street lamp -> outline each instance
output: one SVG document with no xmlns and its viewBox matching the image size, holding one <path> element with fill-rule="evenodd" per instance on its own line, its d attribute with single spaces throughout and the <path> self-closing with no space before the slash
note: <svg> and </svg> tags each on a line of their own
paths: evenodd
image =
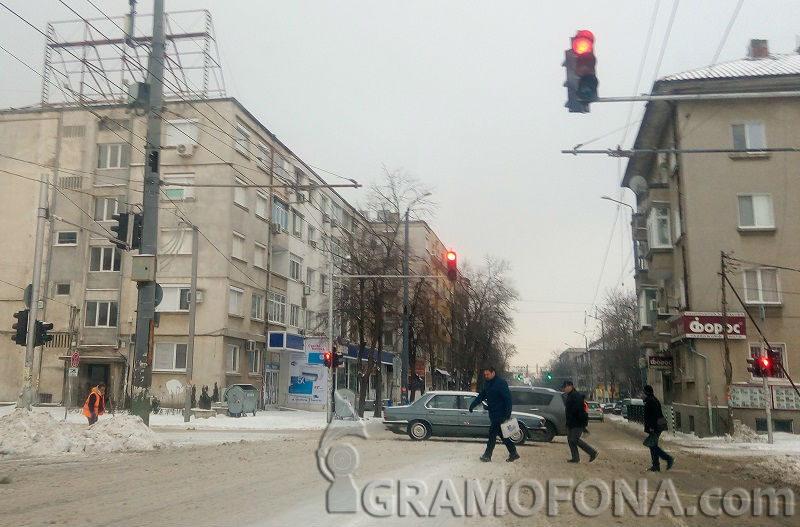
<svg viewBox="0 0 800 527">
<path fill-rule="evenodd" d="M 610 197 L 606 195 L 602 195 L 600 199 L 611 201 L 621 205 L 623 205 L 631 209 L 632 213 L 635 215 L 636 211 L 633 206 L 624 202 L 618 200 Z"/>
</svg>

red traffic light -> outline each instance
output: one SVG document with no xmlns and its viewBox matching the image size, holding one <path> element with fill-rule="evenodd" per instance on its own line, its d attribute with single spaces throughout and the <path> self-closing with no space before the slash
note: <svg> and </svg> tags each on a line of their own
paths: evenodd
<svg viewBox="0 0 800 527">
<path fill-rule="evenodd" d="M 594 35 L 589 30 L 580 30 L 572 40 L 572 50 L 578 55 L 582 55 L 593 52 Z"/>
<path fill-rule="evenodd" d="M 324 363 L 326 367 L 330 367 L 332 363 L 331 357 L 331 353 L 329 352 L 324 352 L 323 356 L 324 360 Z"/>
<path fill-rule="evenodd" d="M 764 356 L 763 355 L 760 359 L 762 367 L 766 369 L 769 368 L 770 364 L 770 361 L 768 357 Z"/>
<path fill-rule="evenodd" d="M 457 254 L 453 251 L 449 251 L 446 253 L 447 273 L 448 279 L 452 281 L 456 280 L 458 275 L 457 266 Z"/>
<path fill-rule="evenodd" d="M 446 257 L 448 261 L 452 261 L 455 262 L 456 260 L 456 253 L 452 251 L 448 251 Z"/>
</svg>

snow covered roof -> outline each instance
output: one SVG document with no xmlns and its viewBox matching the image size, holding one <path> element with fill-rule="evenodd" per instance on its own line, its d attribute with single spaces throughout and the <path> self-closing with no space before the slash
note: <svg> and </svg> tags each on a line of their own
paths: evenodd
<svg viewBox="0 0 800 527">
<path fill-rule="evenodd" d="M 772 54 L 765 58 L 752 59 L 748 58 L 717 64 L 710 66 L 682 72 L 662 77 L 659 81 L 677 81 L 734 78 L 791 75 L 800 75 L 800 54 L 792 53 L 790 54 Z"/>
</svg>

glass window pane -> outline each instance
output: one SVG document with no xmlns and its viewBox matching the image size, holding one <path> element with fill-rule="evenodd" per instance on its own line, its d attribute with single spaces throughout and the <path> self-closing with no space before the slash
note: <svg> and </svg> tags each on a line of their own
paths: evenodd
<svg viewBox="0 0 800 527">
<path fill-rule="evenodd" d="M 745 294 L 747 302 L 756 302 L 760 300 L 758 288 L 758 282 L 757 271 L 753 270 L 746 270 L 745 273 Z"/>
<path fill-rule="evenodd" d="M 175 344 L 175 369 L 186 369 L 187 344 Z"/>
<path fill-rule="evenodd" d="M 100 266 L 101 254 L 102 248 L 98 247 L 92 247 L 90 254 L 90 271 L 100 271 Z"/>
<path fill-rule="evenodd" d="M 747 134 L 748 150 L 755 150 L 765 148 L 764 133 L 764 128 L 762 123 L 751 123 L 746 126 Z"/>
<path fill-rule="evenodd" d="M 159 370 L 167 370 L 173 368 L 173 344 L 169 343 L 156 343 L 154 350 L 154 361 L 153 368 Z"/>
<path fill-rule="evenodd" d="M 755 218 L 755 224 L 760 227 L 770 227 L 774 226 L 771 196 L 764 195 L 753 196 L 753 206 Z"/>
<path fill-rule="evenodd" d="M 739 225 L 745 227 L 755 226 L 755 217 L 753 207 L 753 200 L 752 196 L 739 196 Z"/>
<path fill-rule="evenodd" d="M 117 327 L 117 302 L 111 302 L 109 306 L 109 326 L 113 327 Z"/>
<path fill-rule="evenodd" d="M 108 248 L 102 248 L 102 270 L 107 271 L 112 269 L 112 251 Z"/>
<path fill-rule="evenodd" d="M 113 264 L 113 271 L 118 271 L 120 270 L 121 262 L 121 251 L 115 248 L 110 250 L 114 251 L 113 252 L 114 257 Z"/>
<path fill-rule="evenodd" d="M 184 310 L 188 310 L 190 306 L 190 301 L 189 303 L 190 295 L 190 289 L 180 289 L 179 294 L 179 309 Z"/>
<path fill-rule="evenodd" d="M 103 327 L 108 326 L 108 311 L 109 307 L 108 302 L 97 302 L 98 310 L 97 325 Z"/>
<path fill-rule="evenodd" d="M 86 313 L 85 326 L 92 327 L 96 325 L 97 311 L 97 302 L 86 302 Z"/>
<path fill-rule="evenodd" d="M 736 124 L 732 126 L 733 140 L 733 148 L 736 150 L 746 150 L 745 126 L 742 124 Z"/>
<path fill-rule="evenodd" d="M 777 270 L 773 269 L 762 269 L 761 272 L 762 296 L 764 302 L 770 302 L 777 303 L 779 300 L 777 276 Z"/>
</svg>

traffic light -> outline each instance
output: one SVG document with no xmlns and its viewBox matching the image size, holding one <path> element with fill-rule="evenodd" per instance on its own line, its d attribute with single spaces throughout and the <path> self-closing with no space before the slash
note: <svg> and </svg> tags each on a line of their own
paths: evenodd
<svg viewBox="0 0 800 527">
<path fill-rule="evenodd" d="M 14 313 L 13 316 L 18 321 L 11 326 L 17 332 L 11 336 L 12 340 L 17 344 L 21 346 L 25 346 L 27 341 L 28 321 L 28 317 L 29 311 L 26 309 Z"/>
<path fill-rule="evenodd" d="M 449 251 L 446 253 L 447 273 L 448 279 L 452 281 L 456 280 L 458 275 L 457 266 L 457 254 L 453 251 Z"/>
<path fill-rule="evenodd" d="M 128 213 L 119 213 L 113 215 L 112 218 L 116 223 L 116 225 L 111 226 L 110 230 L 116 234 L 116 241 L 114 242 L 120 249 L 127 250 L 129 215 Z"/>
<path fill-rule="evenodd" d="M 329 352 L 324 352 L 323 356 L 324 358 L 324 363 L 325 367 L 330 368 L 332 364 L 332 354 Z"/>
<path fill-rule="evenodd" d="M 768 358 L 759 356 L 755 358 L 753 357 L 747 359 L 748 366 L 747 370 L 751 373 L 753 377 L 764 377 L 765 375 L 764 364 L 763 360 L 766 360 L 767 365 L 770 363 Z"/>
<path fill-rule="evenodd" d="M 52 323 L 48 323 L 36 320 L 35 325 L 35 337 L 34 346 L 40 346 L 44 345 L 53 340 L 53 336 L 47 333 L 55 327 Z"/>
<path fill-rule="evenodd" d="M 764 376 L 769 377 L 773 377 L 773 364 L 768 356 L 762 356 L 758 358 L 760 366 Z"/>
<path fill-rule="evenodd" d="M 767 352 L 767 356 L 770 362 L 771 372 L 770 376 L 775 377 L 783 377 L 783 371 L 782 360 L 781 356 L 780 351 L 776 350 L 771 350 Z"/>
<path fill-rule="evenodd" d="M 517 374 L 516 376 L 516 380 L 520 382 L 524 381 L 523 380 L 523 378 L 522 374 Z"/>
<path fill-rule="evenodd" d="M 131 249 L 140 249 L 141 245 L 143 229 L 143 214 L 139 213 L 134 213 L 133 216 L 131 240 L 131 244 L 130 245 Z"/>
<path fill-rule="evenodd" d="M 564 85 L 567 89 L 568 100 L 565 105 L 571 113 L 589 113 L 589 103 L 598 100 L 598 81 L 595 68 L 596 64 L 596 58 L 594 54 L 594 36 L 589 30 L 579 30 L 571 40 L 571 47 L 565 51 L 565 60 L 563 64 L 566 69 L 567 79 Z"/>
<path fill-rule="evenodd" d="M 553 378 L 552 374 L 550 372 L 546 372 L 545 375 L 545 379 L 548 381 L 552 380 Z"/>
</svg>

